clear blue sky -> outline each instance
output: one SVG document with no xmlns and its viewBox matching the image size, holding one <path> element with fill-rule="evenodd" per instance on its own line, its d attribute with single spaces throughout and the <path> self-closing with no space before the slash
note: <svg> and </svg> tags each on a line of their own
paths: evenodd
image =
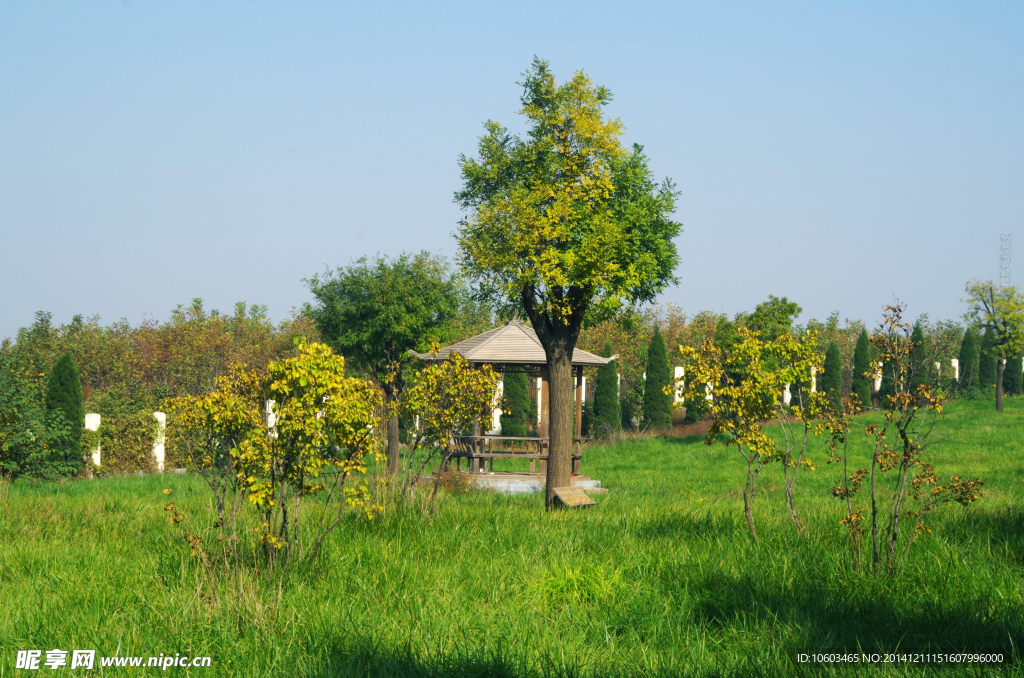
<svg viewBox="0 0 1024 678">
<path fill-rule="evenodd" d="M 627 141 L 645 144 L 655 175 L 672 177 L 682 192 L 676 217 L 682 223 L 680 284 L 662 296 L 687 310 L 748 311 L 772 293 L 801 303 L 805 319 L 830 313 L 874 324 L 893 295 L 934 318 L 960 316 L 963 285 L 970 277 L 996 278 L 999 232 L 1016 237 L 1015 285 L 1024 281 L 1024 8 L 1020 2 L 555 3 L 52 2 L 7 0 L 0 9 L 0 337 L 11 335 L 45 309 L 63 324 L 77 313 L 138 322 L 148 315 L 164 320 L 175 305 L 202 296 L 210 307 L 229 311 L 235 301 L 268 304 L 275 321 L 310 298 L 302 278 L 361 256 L 427 249 L 453 256 L 459 153 L 472 154 L 487 118 L 517 127 L 518 79 L 535 54 L 549 60 L 560 80 L 581 68 L 617 95 L 609 111 L 627 124 Z"/>
</svg>

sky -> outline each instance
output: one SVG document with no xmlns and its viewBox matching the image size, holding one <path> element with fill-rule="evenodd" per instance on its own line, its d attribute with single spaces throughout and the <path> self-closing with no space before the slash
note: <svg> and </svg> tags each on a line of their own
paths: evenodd
<svg viewBox="0 0 1024 678">
<path fill-rule="evenodd" d="M 1024 4 L 1020 2 L 559 2 L 142 2 L 4 1 L 0 15 L 0 337 L 13 336 L 42 309 L 58 324 L 97 314 L 102 322 L 166 319 L 174 307 L 201 296 L 208 307 L 230 312 L 236 301 L 267 305 L 274 321 L 312 299 L 304 279 L 362 257 L 425 250 L 454 257 L 460 154 L 473 156 L 486 119 L 521 131 L 518 81 L 535 56 L 548 60 L 559 81 L 581 69 L 616 95 L 607 111 L 626 125 L 625 143 L 642 143 L 656 178 L 670 177 L 681 192 L 674 218 L 680 222 L 678 282 L 659 298 L 686 311 L 747 312 L 771 294 L 799 302 L 803 321 L 831 314 L 876 325 L 885 304 L 899 298 L 913 317 L 960 318 L 968 279 L 997 279 L 999 233 L 1012 233 L 1018 253 L 1012 284 L 1024 284 Z"/>
</svg>

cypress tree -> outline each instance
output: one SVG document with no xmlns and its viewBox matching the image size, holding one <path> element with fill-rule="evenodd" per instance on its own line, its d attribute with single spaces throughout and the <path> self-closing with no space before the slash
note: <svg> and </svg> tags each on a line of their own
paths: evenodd
<svg viewBox="0 0 1024 678">
<path fill-rule="evenodd" d="M 82 454 L 81 443 L 84 426 L 84 411 L 82 389 L 78 370 L 70 354 L 64 354 L 55 364 L 49 376 L 45 399 L 47 413 L 60 412 L 67 424 L 69 433 L 59 450 L 65 462 L 80 464 Z"/>
<path fill-rule="evenodd" d="M 882 366 L 882 377 L 878 393 L 879 408 L 886 409 L 889 407 L 889 399 L 896 394 L 896 386 L 895 379 L 898 374 L 898 365 L 890 361 L 885 361 Z"/>
<path fill-rule="evenodd" d="M 510 411 L 506 412 L 503 406 L 500 421 L 502 435 L 513 436 L 527 436 L 527 421 L 530 408 L 530 400 L 528 390 L 528 378 L 526 374 L 521 372 L 505 372 L 503 376 L 503 400 Z"/>
<path fill-rule="evenodd" d="M 914 346 L 911 353 L 911 369 L 909 389 L 910 393 L 916 394 L 919 386 L 928 383 L 927 355 L 923 330 L 919 322 L 914 325 L 911 337 Z"/>
<path fill-rule="evenodd" d="M 975 333 L 971 327 L 965 331 L 962 341 L 958 358 L 959 366 L 958 390 L 963 391 L 978 386 L 978 375 L 979 349 Z"/>
<path fill-rule="evenodd" d="M 616 361 L 612 361 L 598 368 L 594 402 L 594 431 L 597 435 L 604 436 L 621 430 L 620 410 L 618 388 L 618 378 Z M 612 356 L 612 345 L 607 341 L 601 356 L 607 358 Z"/>
<path fill-rule="evenodd" d="M 671 385 L 672 381 L 672 375 L 669 367 L 666 346 L 659 328 L 655 326 L 655 331 L 649 344 L 646 376 L 642 409 L 644 425 L 648 428 L 657 430 L 671 428 L 672 394 L 663 392 L 664 387 Z"/>
<path fill-rule="evenodd" d="M 871 398 L 872 378 L 864 373 L 874 374 L 871 364 L 870 340 L 867 331 L 863 329 L 857 341 L 853 358 L 853 371 L 851 387 L 851 391 L 858 399 L 861 407 L 866 409 L 871 407 Z"/>
<path fill-rule="evenodd" d="M 824 371 L 817 378 L 817 389 L 827 395 L 833 408 L 837 412 L 842 412 L 842 374 L 841 359 L 838 344 L 834 340 L 827 346 L 824 364 Z"/>
<path fill-rule="evenodd" d="M 1005 367 L 1004 376 L 1004 394 L 1016 396 L 1024 393 L 1024 371 L 1022 371 L 1022 361 L 1024 361 L 1024 351 L 1018 351 L 1015 356 L 1008 359 Z"/>
<path fill-rule="evenodd" d="M 984 395 L 991 391 L 994 395 L 994 390 L 997 375 L 996 368 L 996 357 L 992 350 L 996 341 L 994 333 L 991 329 L 987 329 L 983 335 L 979 352 L 978 373 L 978 383 Z"/>
</svg>

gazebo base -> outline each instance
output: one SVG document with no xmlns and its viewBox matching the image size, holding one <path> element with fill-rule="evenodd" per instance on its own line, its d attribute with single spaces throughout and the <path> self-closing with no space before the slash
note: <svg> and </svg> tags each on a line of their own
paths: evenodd
<svg viewBox="0 0 1024 678">
<path fill-rule="evenodd" d="M 542 493 L 545 489 L 545 477 L 538 474 L 493 472 L 468 474 L 471 485 L 476 489 L 487 490 L 508 494 L 521 494 Z M 571 484 L 584 490 L 591 490 L 601 488 L 601 481 L 594 480 L 587 476 L 574 476 Z"/>
</svg>

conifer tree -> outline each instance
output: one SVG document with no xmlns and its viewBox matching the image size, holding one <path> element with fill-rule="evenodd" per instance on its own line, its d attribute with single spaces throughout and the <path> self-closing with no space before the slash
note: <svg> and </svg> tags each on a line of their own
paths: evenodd
<svg viewBox="0 0 1024 678">
<path fill-rule="evenodd" d="M 621 430 L 620 410 L 618 388 L 618 377 L 616 361 L 612 361 L 598 368 L 594 402 L 594 432 L 601 437 Z M 607 358 L 612 356 L 612 347 L 610 342 L 606 342 L 604 349 L 600 356 Z"/>
<path fill-rule="evenodd" d="M 925 345 L 925 339 L 923 329 L 918 321 L 914 326 L 911 336 L 911 340 L 914 344 L 911 354 L 911 369 L 909 389 L 910 393 L 916 394 L 919 386 L 928 383 L 929 370 L 927 364 L 927 349 Z"/>
<path fill-rule="evenodd" d="M 1018 351 L 1016 355 L 1008 359 L 1005 367 L 1004 378 L 1004 392 L 1008 395 L 1021 395 L 1024 391 L 1024 371 L 1022 371 L 1022 362 L 1024 362 L 1024 351 Z"/>
<path fill-rule="evenodd" d="M 56 363 L 50 373 L 46 389 L 45 404 L 48 413 L 59 411 L 63 416 L 68 428 L 68 435 L 57 450 L 66 463 L 80 463 L 82 454 L 81 443 L 84 426 L 84 411 L 82 389 L 78 369 L 70 354 L 64 354 Z"/>
<path fill-rule="evenodd" d="M 500 419 L 502 436 L 527 436 L 527 421 L 530 408 L 530 400 L 528 390 L 528 376 L 522 372 L 505 372 L 503 376 L 503 400 L 506 406 L 502 408 Z"/>
<path fill-rule="evenodd" d="M 842 364 L 838 344 L 833 340 L 827 347 L 822 373 L 817 378 L 817 389 L 827 395 L 832 406 L 836 412 L 842 412 Z"/>
<path fill-rule="evenodd" d="M 863 329 L 856 343 L 853 359 L 853 372 L 851 386 L 851 391 L 857 398 L 861 407 L 866 409 L 871 407 L 871 400 L 872 376 L 866 376 L 874 373 L 871 364 L 870 340 L 867 331 Z"/>
<path fill-rule="evenodd" d="M 996 357 L 992 349 L 995 343 L 995 337 L 994 333 L 991 329 L 987 329 L 982 337 L 981 345 L 979 351 L 978 374 L 978 384 L 983 393 L 987 395 L 995 387 L 997 372 Z"/>
<path fill-rule="evenodd" d="M 962 391 L 978 387 L 978 375 L 979 349 L 976 336 L 973 328 L 968 328 L 965 332 L 962 340 L 958 358 L 959 366 L 958 390 Z"/>
<path fill-rule="evenodd" d="M 660 330 L 656 325 L 648 350 L 648 357 L 642 410 L 644 427 L 656 430 L 671 428 L 672 394 L 663 392 L 663 388 L 672 384 L 672 376 L 668 361 L 666 345 Z"/>
</svg>

